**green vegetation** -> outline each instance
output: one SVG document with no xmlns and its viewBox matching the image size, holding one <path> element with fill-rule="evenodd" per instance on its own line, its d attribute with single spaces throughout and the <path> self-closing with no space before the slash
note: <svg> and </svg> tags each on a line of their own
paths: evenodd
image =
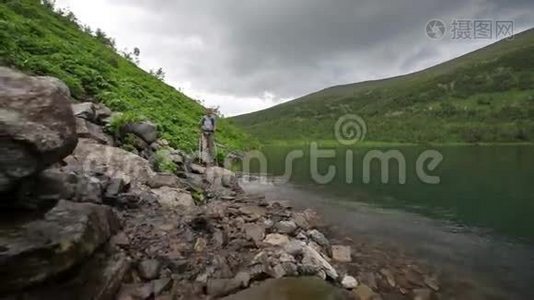
<svg viewBox="0 0 534 300">
<path fill-rule="evenodd" d="M 479 50 L 450 61 L 419 72 L 393 78 L 332 87 L 262 111 L 236 117 L 233 121 L 266 143 L 278 143 L 288 141 L 334 140 L 334 125 L 338 118 L 346 114 L 358 114 L 365 120 L 368 128 L 366 140 L 371 141 L 411 143 L 461 143 L 534 142 L 534 28 L 516 35 L 512 40 L 504 40 Z"/>
<path fill-rule="evenodd" d="M 177 171 L 177 167 L 175 163 L 170 159 L 170 151 L 165 149 L 161 149 L 163 150 L 158 150 L 155 154 L 155 159 L 154 164 L 157 171 L 161 172 L 165 172 L 173 174 Z"/>
<path fill-rule="evenodd" d="M 128 119 L 147 119 L 157 124 L 163 138 L 167 139 L 173 147 L 189 151 L 196 149 L 198 134 L 198 122 L 203 112 L 203 107 L 196 101 L 187 97 L 162 81 L 164 74 L 163 70 L 145 72 L 136 65 L 140 50 L 136 48 L 132 53 L 117 54 L 114 41 L 98 28 L 94 33 L 90 27 L 78 25 L 75 15 L 67 11 L 54 11 L 53 2 L 46 1 L 42 4 L 37 0 L 0 0 L 0 65 L 12 67 L 31 74 L 53 76 L 61 79 L 68 85 L 74 98 L 81 101 L 101 101 L 115 111 L 127 113 L 111 127 L 115 127 Z M 233 126 L 226 120 L 220 120 L 217 142 L 223 144 L 226 151 L 244 148 L 254 143 L 241 131 Z"/>
</svg>

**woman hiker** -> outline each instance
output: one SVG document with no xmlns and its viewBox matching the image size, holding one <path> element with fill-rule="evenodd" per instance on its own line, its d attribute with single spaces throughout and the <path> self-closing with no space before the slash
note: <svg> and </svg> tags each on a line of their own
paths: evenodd
<svg viewBox="0 0 534 300">
<path fill-rule="evenodd" d="M 201 155 L 200 160 L 209 166 L 213 164 L 216 155 L 215 150 L 215 142 L 216 120 L 216 116 L 214 110 L 210 108 L 207 108 L 204 115 L 200 120 L 201 138 L 201 150 L 200 148 Z"/>
</svg>

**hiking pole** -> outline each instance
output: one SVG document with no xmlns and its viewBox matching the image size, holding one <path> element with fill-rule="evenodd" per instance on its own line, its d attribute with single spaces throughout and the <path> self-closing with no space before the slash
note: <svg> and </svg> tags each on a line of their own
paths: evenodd
<svg viewBox="0 0 534 300">
<path fill-rule="evenodd" d="M 202 134 L 201 132 L 198 140 L 199 141 L 198 144 L 198 154 L 199 162 L 202 163 Z"/>
</svg>

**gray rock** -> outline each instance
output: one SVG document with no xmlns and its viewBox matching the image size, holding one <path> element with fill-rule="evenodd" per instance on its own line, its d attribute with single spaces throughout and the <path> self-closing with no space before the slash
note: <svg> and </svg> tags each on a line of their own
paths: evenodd
<svg viewBox="0 0 534 300">
<path fill-rule="evenodd" d="M 87 203 L 76 203 L 65 201 L 60 201 L 57 206 L 45 214 L 43 218 L 21 221 L 16 224 L 4 226 L 1 231 L 0 240 L 1 257 L 0 262 L 0 293 L 24 288 L 42 282 L 70 269 L 84 261 L 97 249 L 108 240 L 111 235 L 118 231 L 121 224 L 111 208 Z"/>
<path fill-rule="evenodd" d="M 159 204 L 168 208 L 191 208 L 195 206 L 195 204 L 192 195 L 188 192 L 178 189 L 167 187 L 165 186 L 158 189 L 151 190 L 157 196 L 157 200 Z"/>
<path fill-rule="evenodd" d="M 279 233 L 286 234 L 291 234 L 295 232 L 297 228 L 297 225 L 292 221 L 281 221 L 275 224 L 275 228 Z"/>
<path fill-rule="evenodd" d="M 89 260 L 85 261 L 77 272 L 73 272 L 58 282 L 49 283 L 26 289 L 18 293 L 18 295 L 13 297 L 8 297 L 5 299 L 16 299 L 20 298 L 27 299 L 68 299 L 91 300 L 105 300 L 114 299 L 121 286 L 123 280 L 130 268 L 130 262 L 123 253 L 106 253 L 100 252 L 93 255 Z"/>
<path fill-rule="evenodd" d="M 127 186 L 123 179 L 121 178 L 112 178 L 109 182 L 107 186 L 104 194 L 104 198 L 108 200 L 114 200 L 118 198 L 119 194 L 123 193 L 127 190 Z"/>
<path fill-rule="evenodd" d="M 164 278 L 160 279 L 152 281 L 153 286 L 154 296 L 158 296 L 163 292 L 167 290 L 172 286 L 173 282 L 174 281 L 170 278 Z"/>
<path fill-rule="evenodd" d="M 147 144 L 151 144 L 157 140 L 158 136 L 157 126 L 149 121 L 127 124 L 121 129 L 121 135 L 124 135 L 128 133 L 131 133 L 143 139 Z"/>
<path fill-rule="evenodd" d="M 275 233 L 273 234 L 268 234 L 266 237 L 263 241 L 265 243 L 274 246 L 280 246 L 282 247 L 289 243 L 289 238 L 285 235 Z"/>
<path fill-rule="evenodd" d="M 173 150 L 170 151 L 169 157 L 171 161 L 178 165 L 183 165 L 185 162 L 186 161 L 185 156 L 186 156 L 184 152 L 183 154 L 181 151 L 173 149 Z"/>
<path fill-rule="evenodd" d="M 78 145 L 71 156 L 67 157 L 65 160 L 69 165 L 78 166 L 83 173 L 94 173 L 101 170 L 105 170 L 105 175 L 109 178 L 122 178 L 126 183 L 130 182 L 132 186 L 142 185 L 147 183 L 154 174 L 148 161 L 140 157 L 119 148 L 102 145 L 87 139 L 80 139 Z"/>
<path fill-rule="evenodd" d="M 107 119 L 112 116 L 113 112 L 107 107 L 104 104 L 100 103 L 99 104 L 95 104 L 95 120 L 98 124 L 102 124 L 102 125 L 106 124 L 106 119 Z"/>
<path fill-rule="evenodd" d="M 140 277 L 146 280 L 151 280 L 155 279 L 159 277 L 159 272 L 161 268 L 161 264 L 158 260 L 152 259 L 148 259 L 150 260 L 144 260 L 138 264 L 138 267 L 137 267 L 139 274 Z"/>
<path fill-rule="evenodd" d="M 328 248 L 330 244 L 328 240 L 326 238 L 322 233 L 315 229 L 311 230 L 306 234 L 310 237 L 310 238 L 318 244 L 323 247 Z"/>
<path fill-rule="evenodd" d="M 245 223 L 243 227 L 246 235 L 247 237 L 248 238 L 252 240 L 256 243 L 260 242 L 264 239 L 265 235 L 265 229 L 262 225 L 254 223 Z"/>
<path fill-rule="evenodd" d="M 128 236 L 123 232 L 119 232 L 111 238 L 110 243 L 110 244 L 114 246 L 125 247 L 129 245 L 130 243 Z"/>
<path fill-rule="evenodd" d="M 96 112 L 96 108 L 94 103 L 90 102 L 85 102 L 81 103 L 71 104 L 72 110 L 73 112 L 76 117 L 84 119 L 92 122 L 95 120 Z"/>
<path fill-rule="evenodd" d="M 195 164 L 191 164 L 190 166 L 191 172 L 195 173 L 196 174 L 204 174 L 206 172 L 206 168 L 202 166 Z"/>
<path fill-rule="evenodd" d="M 83 280 L 83 287 L 76 292 L 77 288 L 68 288 L 68 290 L 72 292 L 72 296 L 63 299 L 80 299 L 80 295 L 91 295 L 91 299 L 100 300 L 113 299 L 120 289 L 123 279 L 130 269 L 130 262 L 124 254 L 118 253 L 117 254 L 104 258 L 99 263 L 96 258 L 94 258 L 86 264 L 86 269 L 82 270 L 79 276 L 84 277 L 89 277 L 85 280 Z"/>
<path fill-rule="evenodd" d="M 103 192 L 103 188 L 102 184 L 98 178 L 92 176 L 82 175 L 78 176 L 78 180 L 76 186 L 75 195 L 72 200 L 78 202 L 89 202 L 98 204 L 102 203 Z"/>
<path fill-rule="evenodd" d="M 174 174 L 162 173 L 157 173 L 153 177 L 152 176 L 148 182 L 148 186 L 155 189 L 160 188 L 165 186 L 166 187 L 177 188 L 181 186 L 179 179 Z"/>
<path fill-rule="evenodd" d="M 204 176 L 206 181 L 209 183 L 209 190 L 216 192 L 221 192 L 227 189 L 231 189 L 235 188 L 237 183 L 237 179 L 234 173 L 229 170 L 219 167 L 210 167 L 206 169 Z"/>
<path fill-rule="evenodd" d="M 310 225 L 308 222 L 304 213 L 298 212 L 294 212 L 293 214 L 293 218 L 297 226 L 305 230 L 309 230 L 311 226 Z"/>
<path fill-rule="evenodd" d="M 249 272 L 245 271 L 239 271 L 234 278 L 235 281 L 239 282 L 241 287 L 245 288 L 248 287 L 251 279 L 251 276 Z"/>
<path fill-rule="evenodd" d="M 32 175 L 59 161 L 71 153 L 77 144 L 76 127 L 75 119 L 70 104 L 70 96 L 65 84 L 55 78 L 43 77 L 31 77 L 0 66 L 0 134 L 2 138 L 0 142 L 0 192 L 8 190 L 21 179 Z"/>
<path fill-rule="evenodd" d="M 109 136 L 104 133 L 101 127 L 81 118 L 76 118 L 76 124 L 77 136 L 80 138 L 86 138 L 94 140 L 102 144 L 113 145 L 113 139 Z"/>
<path fill-rule="evenodd" d="M 335 269 L 331 266 L 329 262 L 325 259 L 314 249 L 306 245 L 303 250 L 303 255 L 302 264 L 307 265 L 316 266 L 325 272 L 327 276 L 335 280 L 339 277 Z"/>
<path fill-rule="evenodd" d="M 292 240 L 284 246 L 284 251 L 293 256 L 303 255 L 302 254 L 306 245 L 304 242 L 298 240 Z"/>
</svg>

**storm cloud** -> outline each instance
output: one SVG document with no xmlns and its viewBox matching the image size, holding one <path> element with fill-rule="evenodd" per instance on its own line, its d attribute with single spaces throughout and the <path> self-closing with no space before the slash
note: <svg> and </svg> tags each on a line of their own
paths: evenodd
<svg viewBox="0 0 534 300">
<path fill-rule="evenodd" d="M 268 107 L 329 86 L 393 76 L 419 70 L 455 57 L 496 41 L 495 37 L 483 40 L 473 39 L 462 40 L 452 39 L 449 31 L 442 39 L 432 40 L 426 36 L 425 27 L 429 20 L 436 19 L 443 20 L 449 30 L 454 19 L 475 19 L 513 21 L 515 33 L 534 26 L 534 2 L 528 0 L 506 1 L 474 0 L 470 1 L 456 0 L 443 1 L 431 0 L 362 1 L 340 0 L 253 0 L 241 1 L 219 0 L 167 0 L 96 0 L 92 1 L 58 0 L 58 6 L 70 8 L 82 22 L 94 28 L 99 27 L 115 38 L 120 48 L 140 47 L 141 51 L 141 66 L 146 69 L 162 66 L 167 74 L 166 81 L 190 95 L 204 100 L 207 106 L 219 106 L 226 115 L 234 115 Z"/>
</svg>

